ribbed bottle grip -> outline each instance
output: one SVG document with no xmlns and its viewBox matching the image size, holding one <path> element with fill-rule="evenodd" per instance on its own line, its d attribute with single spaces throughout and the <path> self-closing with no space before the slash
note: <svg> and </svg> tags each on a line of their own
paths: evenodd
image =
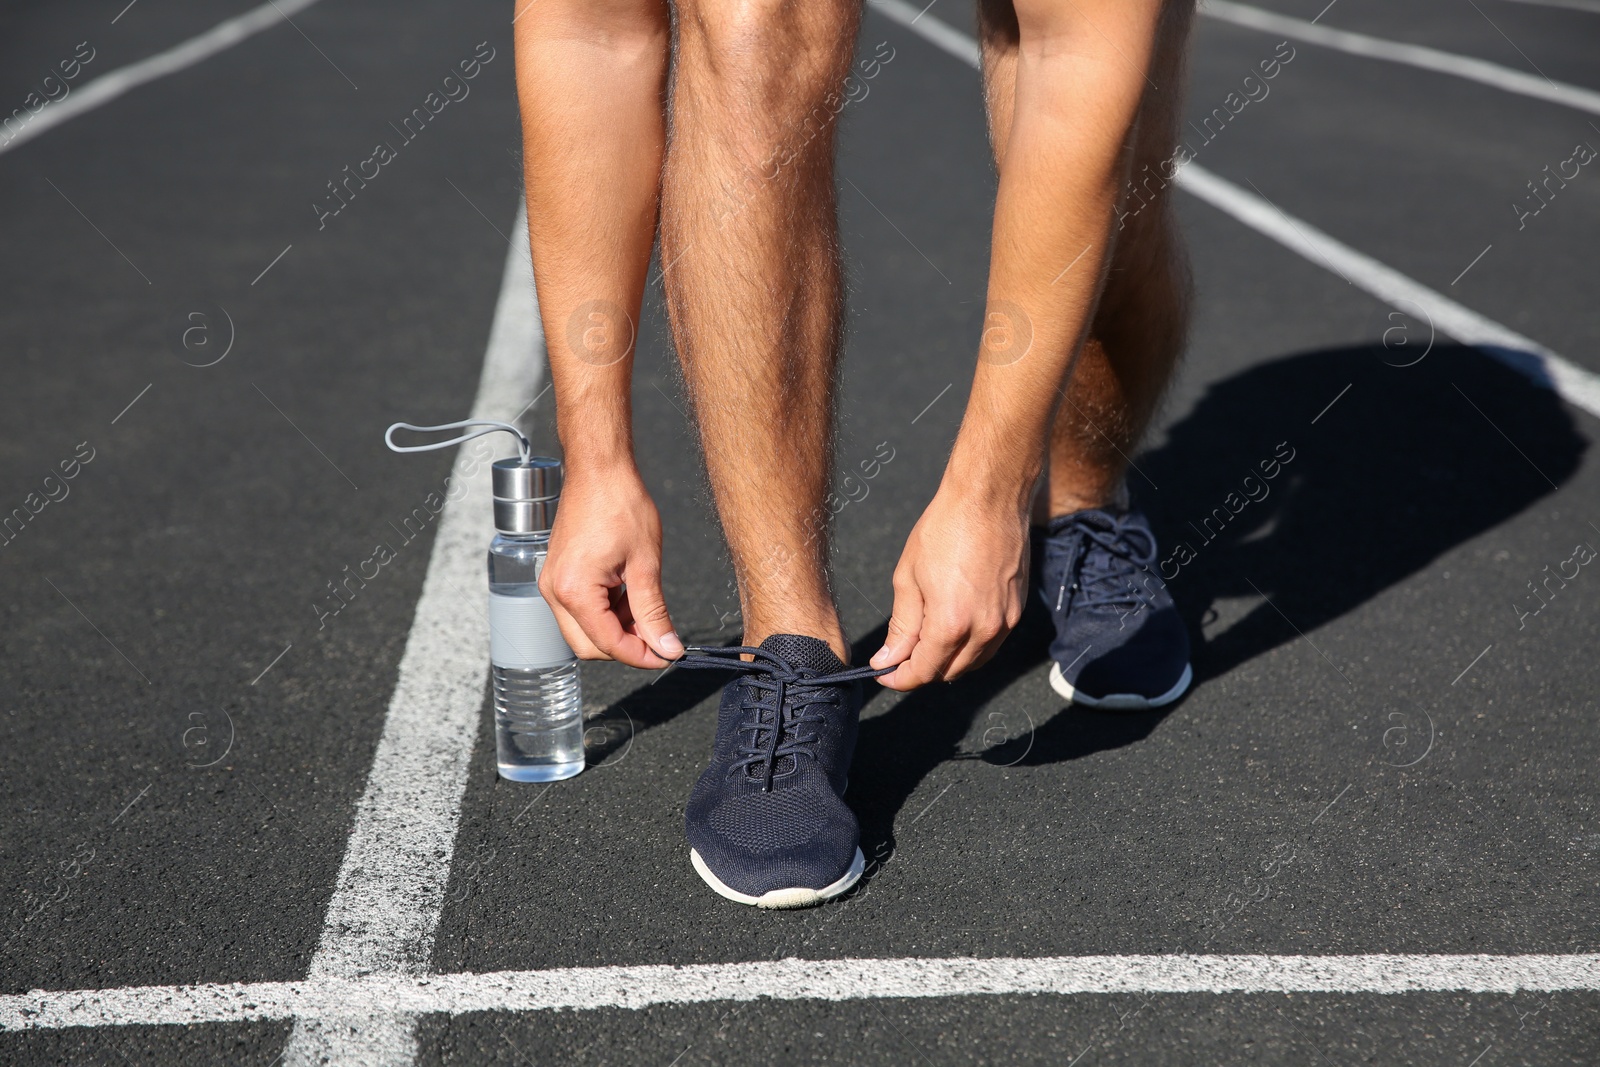
<svg viewBox="0 0 1600 1067">
<path fill-rule="evenodd" d="M 550 607 L 542 597 L 507 596 L 491 592 L 489 596 L 490 656 L 493 665 L 504 668 L 526 670 L 554 667 L 575 660 L 575 655 L 565 641 Z"/>
</svg>

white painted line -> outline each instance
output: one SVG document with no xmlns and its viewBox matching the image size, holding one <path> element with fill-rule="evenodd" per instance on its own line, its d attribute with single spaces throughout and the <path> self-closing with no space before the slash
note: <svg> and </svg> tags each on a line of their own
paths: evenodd
<svg viewBox="0 0 1600 1067">
<path fill-rule="evenodd" d="M 489 465 L 479 462 L 466 492 L 447 498 L 386 719 L 309 974 L 312 984 L 371 975 L 425 975 L 443 900 L 488 671 L 486 627 L 481 593 L 485 590 L 484 553 L 493 536 Z M 525 215 L 518 211 L 472 418 L 510 421 L 536 395 L 543 364 Z M 368 1017 L 359 1028 L 297 1024 L 285 1051 L 284 1064 L 411 1062 L 413 1018 L 377 1010 L 387 1004 L 373 1001 L 362 1013 Z M 468 477 L 457 467 L 456 481 Z"/>
<path fill-rule="evenodd" d="M 1340 242 L 1306 222 L 1287 215 L 1260 196 L 1252 194 L 1191 162 L 1177 171 L 1178 186 L 1392 306 L 1407 304 L 1422 309 L 1433 327 L 1499 361 L 1593 415 L 1600 417 L 1600 376 L 1565 359 L 1548 348 L 1441 295 L 1380 262 Z M 960 49 L 945 42 L 964 34 L 926 14 L 914 23 L 905 14 L 916 10 L 900 0 L 871 0 L 871 6 L 975 67 L 979 64 L 976 40 L 966 37 L 969 47 Z M 1244 6 L 1209 0 L 1209 10 Z M 1286 19 L 1321 33 L 1322 28 Z"/>
<path fill-rule="evenodd" d="M 195 65 L 278 23 L 287 21 L 287 16 L 312 6 L 318 0 L 280 0 L 275 4 L 270 2 L 218 24 L 211 29 L 172 48 L 110 72 L 86 83 L 57 102 L 50 103 L 42 109 L 8 141 L 0 145 L 0 154 L 8 151 L 56 126 L 112 100 L 139 86 Z"/>
<path fill-rule="evenodd" d="M 1600 417 L 1600 376 L 1566 360 L 1548 348 L 1456 302 L 1335 239 L 1306 222 L 1287 215 L 1261 197 L 1244 190 L 1191 162 L 1178 171 L 1177 185 L 1307 259 L 1335 273 L 1389 305 L 1419 307 L 1433 327 L 1462 343 L 1476 348 L 1593 415 Z"/>
<path fill-rule="evenodd" d="M 978 43 L 972 36 L 953 27 L 926 13 L 926 8 L 919 8 L 903 0 L 868 0 L 870 6 L 892 20 L 914 30 L 931 43 L 973 67 L 980 67 L 981 51 Z"/>
<path fill-rule="evenodd" d="M 1600 14 L 1600 0 L 1506 0 L 1512 2 L 1531 5 L 1563 8 L 1596 14 Z"/>
<path fill-rule="evenodd" d="M 1315 24 L 1230 0 L 1208 0 L 1199 8 L 1201 14 L 1237 25 L 1368 58 L 1385 60 L 1481 83 L 1501 90 L 1551 102 L 1600 115 L 1600 92 L 1561 82 L 1475 58 L 1423 46 L 1395 42 L 1363 34 Z"/>
<path fill-rule="evenodd" d="M 86 991 L 40 991 L 0 997 L 0 1030 L 35 1030 L 93 1026 L 184 1025 L 296 1018 L 323 1020 L 342 1027 L 361 1024 L 376 1014 L 559 1010 L 640 1009 L 656 1005 L 768 999 L 829 1001 L 1039 994 L 1359 994 L 1464 993 L 1487 994 L 1600 990 L 1600 955 L 1375 955 L 1320 956 L 1270 955 L 1144 955 L 1020 958 L 789 959 L 746 963 L 577 968 L 422 976 L 379 975 L 286 982 L 137 987 Z M 370 1063 L 371 1059 L 349 1058 L 334 1063 Z"/>
</svg>

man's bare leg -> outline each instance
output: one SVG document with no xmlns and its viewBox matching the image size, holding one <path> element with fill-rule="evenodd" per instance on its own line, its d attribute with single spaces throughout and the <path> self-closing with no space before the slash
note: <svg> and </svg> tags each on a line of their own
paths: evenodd
<svg viewBox="0 0 1600 1067">
<path fill-rule="evenodd" d="M 746 644 L 757 644 L 775 632 L 823 639 L 844 660 L 848 655 L 827 577 L 827 509 L 824 504 L 831 476 L 834 381 L 841 339 L 842 296 L 832 168 L 835 121 L 856 38 L 859 5 L 848 0 L 816 0 L 803 4 L 722 0 L 682 0 L 678 5 L 678 43 L 672 79 L 672 123 L 663 182 L 661 253 L 673 332 L 693 403 L 714 496 L 738 577 Z"/>
<path fill-rule="evenodd" d="M 1035 501 L 1035 522 L 1081 509 L 1121 503 L 1127 466 L 1157 406 L 1184 346 L 1191 291 L 1188 263 L 1171 208 L 1171 184 L 1160 176 L 1179 139 L 1185 57 L 1194 5 L 1186 0 L 1170 0 L 1165 8 L 1139 112 L 1128 171 L 1141 186 L 1141 197 L 1124 204 L 1124 225 L 1116 234 L 1112 260 L 1091 328 L 1053 424 L 1049 449 L 1047 486 Z M 984 0 L 981 11 L 985 90 L 989 109 L 991 139 L 997 162 L 1003 158 L 1014 111 L 1018 30 L 1011 0 Z"/>
<path fill-rule="evenodd" d="M 671 20 L 666 0 L 519 0 L 514 24 L 532 254 L 568 478 L 541 585 L 573 650 L 586 658 L 615 658 L 639 667 L 660 667 L 683 652 L 660 595 L 660 521 L 633 461 L 630 401 L 633 345 L 655 230 L 665 138 L 665 95 Z"/>
</svg>

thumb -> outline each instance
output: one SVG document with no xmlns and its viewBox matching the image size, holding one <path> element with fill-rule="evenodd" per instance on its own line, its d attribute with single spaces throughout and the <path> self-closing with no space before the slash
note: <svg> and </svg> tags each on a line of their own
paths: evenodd
<svg viewBox="0 0 1600 1067">
<path fill-rule="evenodd" d="M 635 630 L 650 648 L 664 659 L 673 660 L 684 654 L 684 646 L 676 633 L 661 590 L 659 565 L 643 565 L 629 568 L 625 576 L 629 610 L 633 618 Z"/>
<path fill-rule="evenodd" d="M 900 664 L 909 658 L 918 641 L 923 616 L 924 604 L 920 588 L 913 581 L 897 591 L 892 616 L 888 624 L 885 642 L 881 649 L 871 657 L 870 665 L 877 669 Z"/>
</svg>

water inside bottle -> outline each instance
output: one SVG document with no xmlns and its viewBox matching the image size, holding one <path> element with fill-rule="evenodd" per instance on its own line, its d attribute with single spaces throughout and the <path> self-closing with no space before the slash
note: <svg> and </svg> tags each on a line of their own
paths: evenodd
<svg viewBox="0 0 1600 1067">
<path fill-rule="evenodd" d="M 528 782 L 551 781 L 574 776 L 584 768 L 584 756 L 581 706 L 567 696 L 576 694 L 578 666 L 574 663 L 531 671 L 493 667 L 499 775 L 510 780 Z"/>
<path fill-rule="evenodd" d="M 572 660 L 554 666 L 532 669 L 492 666 L 492 677 L 499 776 L 519 782 L 546 782 L 572 777 L 584 769 L 584 756 L 581 696 L 578 661 Z M 537 596 L 537 587 L 531 583 L 493 583 L 491 591 L 500 596 Z"/>
</svg>

